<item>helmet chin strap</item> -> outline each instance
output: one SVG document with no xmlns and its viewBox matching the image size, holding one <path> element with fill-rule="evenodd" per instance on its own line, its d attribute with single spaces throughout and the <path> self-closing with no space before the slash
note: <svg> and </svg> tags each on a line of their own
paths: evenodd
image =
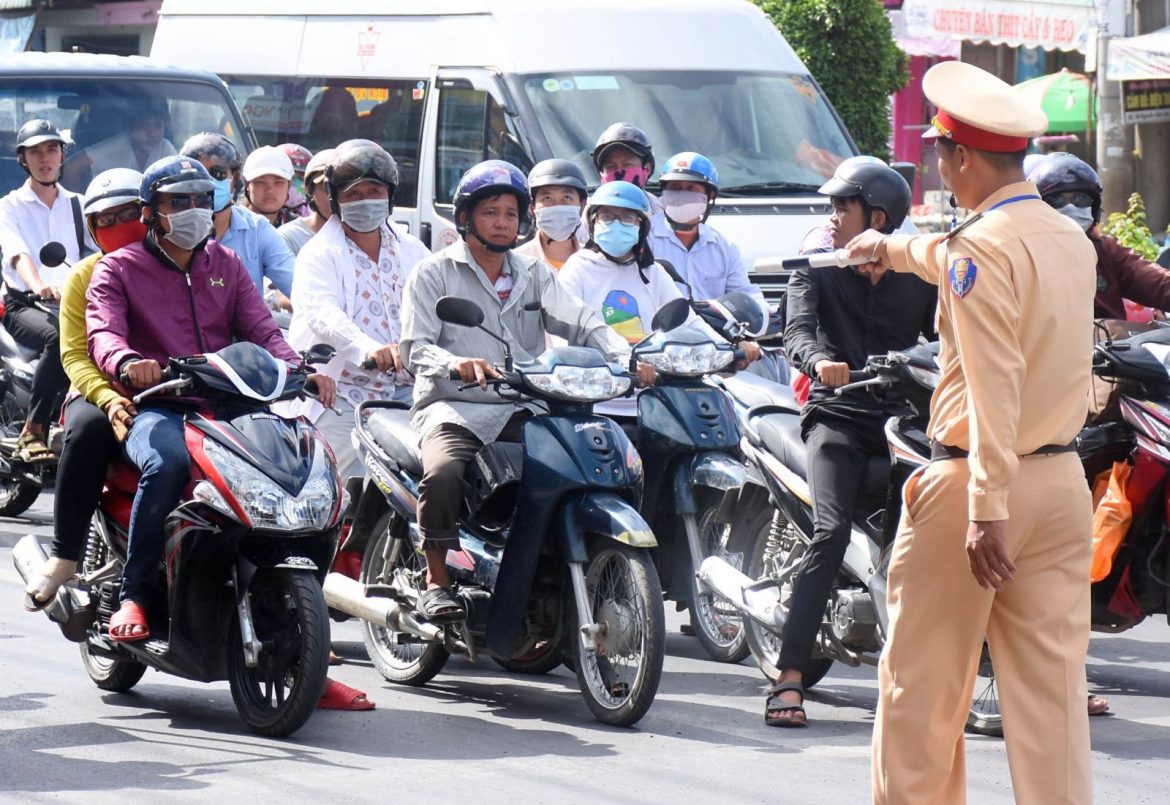
<svg viewBox="0 0 1170 805">
<path fill-rule="evenodd" d="M 468 222 L 468 233 L 477 239 L 489 252 L 498 253 L 505 253 L 511 250 L 515 246 L 515 241 L 511 244 L 507 246 L 503 246 L 489 242 L 478 233 L 473 224 Z"/>
</svg>

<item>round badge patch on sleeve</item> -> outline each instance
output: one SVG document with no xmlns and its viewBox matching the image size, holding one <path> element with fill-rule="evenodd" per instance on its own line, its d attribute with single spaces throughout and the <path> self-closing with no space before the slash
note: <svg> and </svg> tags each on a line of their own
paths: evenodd
<svg viewBox="0 0 1170 805">
<path fill-rule="evenodd" d="M 969 258 L 958 258 L 953 261 L 949 270 L 949 279 L 951 290 L 957 298 L 964 298 L 972 289 L 977 279 L 977 268 L 973 260 Z"/>
</svg>

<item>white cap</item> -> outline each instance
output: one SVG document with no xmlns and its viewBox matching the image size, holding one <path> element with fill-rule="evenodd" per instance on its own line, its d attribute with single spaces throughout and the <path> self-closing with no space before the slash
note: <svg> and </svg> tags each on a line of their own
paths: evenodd
<svg viewBox="0 0 1170 805">
<path fill-rule="evenodd" d="M 272 146 L 262 146 L 249 154 L 243 165 L 243 177 L 245 181 L 251 181 L 261 176 L 272 175 L 288 180 L 293 179 L 294 171 L 290 158 L 281 150 Z"/>
</svg>

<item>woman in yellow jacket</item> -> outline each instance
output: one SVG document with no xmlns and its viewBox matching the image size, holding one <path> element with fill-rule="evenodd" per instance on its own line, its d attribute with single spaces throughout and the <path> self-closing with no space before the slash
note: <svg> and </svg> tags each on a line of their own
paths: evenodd
<svg viewBox="0 0 1170 805">
<path fill-rule="evenodd" d="M 60 310 L 60 341 L 62 365 L 72 385 L 64 410 L 65 438 L 58 466 L 54 507 L 54 538 L 49 561 L 26 589 L 25 609 L 36 612 L 51 603 L 59 587 L 76 574 L 77 564 L 102 490 L 109 463 L 117 456 L 135 412 L 132 402 L 121 395 L 89 358 L 85 320 L 87 290 L 94 268 L 103 255 L 143 239 L 147 227 L 141 222 L 140 186 L 142 175 L 133 169 L 117 168 L 100 173 L 87 188 L 83 209 L 86 225 L 101 251 L 80 261 L 69 274 L 63 286 Z"/>
</svg>

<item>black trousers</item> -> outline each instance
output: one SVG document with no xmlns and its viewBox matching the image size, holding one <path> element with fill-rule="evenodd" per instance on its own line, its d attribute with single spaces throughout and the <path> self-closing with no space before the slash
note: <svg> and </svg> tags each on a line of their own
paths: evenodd
<svg viewBox="0 0 1170 805">
<path fill-rule="evenodd" d="M 45 429 L 56 415 L 61 397 L 67 389 L 69 382 L 61 363 L 58 319 L 9 295 L 5 298 L 6 310 L 3 321 L 4 326 L 18 343 L 29 349 L 37 351 L 39 360 L 34 373 L 30 394 L 31 398 L 28 421 Z"/>
<path fill-rule="evenodd" d="M 87 537 L 91 519 L 98 504 L 109 464 L 120 454 L 120 448 L 106 414 L 100 409 L 78 396 L 65 406 L 64 444 L 58 465 L 54 506 L 54 539 L 52 545 L 52 556 L 77 562 Z"/>
<path fill-rule="evenodd" d="M 811 410 L 803 419 L 803 435 L 807 450 L 808 479 L 813 506 L 813 540 L 797 572 L 790 611 L 784 630 L 779 661 L 781 670 L 806 670 L 825 613 L 826 606 L 850 540 L 851 524 L 859 498 L 866 468 L 871 456 L 889 454 L 883 428 L 885 420 L 882 416 L 823 414 Z"/>
</svg>

